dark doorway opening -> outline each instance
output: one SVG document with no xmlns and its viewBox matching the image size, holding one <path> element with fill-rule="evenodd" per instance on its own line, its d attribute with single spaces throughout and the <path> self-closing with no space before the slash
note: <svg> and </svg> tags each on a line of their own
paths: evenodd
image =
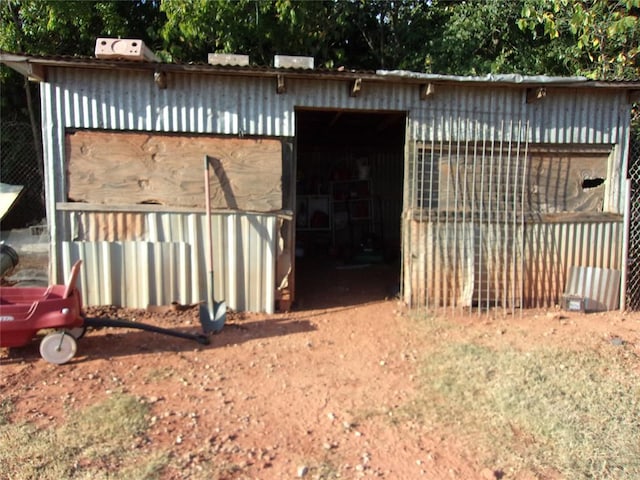
<svg viewBox="0 0 640 480">
<path fill-rule="evenodd" d="M 295 307 L 301 309 L 335 307 L 360 304 L 395 297 L 400 289 L 401 217 L 403 198 L 403 178 L 406 112 L 394 111 L 369 111 L 296 109 L 296 242 Z"/>
</svg>

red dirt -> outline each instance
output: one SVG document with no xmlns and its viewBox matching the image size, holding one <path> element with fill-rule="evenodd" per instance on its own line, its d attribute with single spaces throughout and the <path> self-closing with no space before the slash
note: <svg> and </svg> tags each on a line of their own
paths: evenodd
<svg viewBox="0 0 640 480">
<path fill-rule="evenodd" d="M 209 459 L 217 465 L 235 465 L 235 471 L 217 472 L 218 478 L 296 479 L 302 467 L 308 468 L 307 478 L 315 478 L 321 465 L 329 465 L 344 478 L 373 477 L 391 479 L 435 478 L 484 479 L 501 478 L 500 466 L 484 465 L 473 454 L 473 448 L 444 431 L 402 420 L 401 410 L 415 396 L 419 364 L 431 339 L 425 337 L 397 300 L 368 301 L 370 293 L 340 282 L 351 275 L 345 270 L 320 290 L 300 289 L 300 303 L 307 309 L 274 315 L 252 314 L 231 314 L 223 331 L 212 337 L 211 346 L 200 346 L 195 342 L 136 330 L 104 329 L 90 331 L 79 343 L 77 356 L 68 364 L 56 367 L 39 358 L 37 343 L 25 347 L 1 351 L 2 379 L 0 397 L 13 397 L 16 408 L 12 420 L 26 420 L 43 426 L 63 421 L 67 405 L 83 406 L 100 402 L 113 392 L 126 392 L 142 398 L 151 405 L 153 418 L 146 439 L 134 447 L 145 450 L 166 449 L 173 453 L 163 479 L 179 479 L 198 474 Z M 449 341 L 446 335 L 471 337 L 493 343 L 512 343 L 523 348 L 541 342 L 573 348 L 613 348 L 611 338 L 622 337 L 640 356 L 640 316 L 617 313 L 587 315 L 554 311 L 526 311 L 521 315 L 472 315 L 445 310 L 439 314 L 464 328 L 452 329 L 436 341 Z M 87 316 L 122 317 L 197 332 L 198 308 L 154 313 L 105 307 L 87 309 Z M 534 478 L 527 472 L 519 472 L 506 478 Z"/>
</svg>

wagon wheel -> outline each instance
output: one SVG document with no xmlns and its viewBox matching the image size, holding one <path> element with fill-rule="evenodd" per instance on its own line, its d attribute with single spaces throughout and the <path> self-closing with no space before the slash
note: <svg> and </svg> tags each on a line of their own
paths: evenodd
<svg viewBox="0 0 640 480">
<path fill-rule="evenodd" d="M 40 355 L 47 361 L 54 364 L 63 364 L 69 361 L 75 355 L 77 348 L 76 340 L 70 333 L 63 331 L 58 331 L 47 334 L 42 340 L 40 344 Z"/>
</svg>

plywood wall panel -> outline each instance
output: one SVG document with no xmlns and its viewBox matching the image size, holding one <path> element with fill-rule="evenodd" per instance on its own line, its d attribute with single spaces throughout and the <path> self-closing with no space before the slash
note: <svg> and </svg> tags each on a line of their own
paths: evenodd
<svg viewBox="0 0 640 480">
<path fill-rule="evenodd" d="M 268 139 L 250 139 L 145 133 L 89 131 L 78 131 L 66 135 L 66 147 L 68 186 L 68 198 L 73 201 L 112 205 L 154 203 L 170 206 L 202 208 L 204 204 L 204 190 L 203 159 L 206 154 L 211 160 L 212 208 L 254 211 L 274 211 L 282 208 L 282 149 L 280 140 Z"/>
</svg>

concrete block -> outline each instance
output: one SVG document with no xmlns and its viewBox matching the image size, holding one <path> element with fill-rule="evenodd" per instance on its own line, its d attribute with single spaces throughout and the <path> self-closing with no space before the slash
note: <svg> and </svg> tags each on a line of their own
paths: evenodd
<svg viewBox="0 0 640 480">
<path fill-rule="evenodd" d="M 314 58 L 312 57 L 297 56 L 279 55 L 274 55 L 274 68 L 289 68 L 310 69 L 314 69 Z"/>
<path fill-rule="evenodd" d="M 243 66 L 249 66 L 249 55 L 234 54 L 208 53 L 208 63 L 212 65 L 220 65 Z"/>
<path fill-rule="evenodd" d="M 160 59 L 148 49 L 142 40 L 137 39 L 96 38 L 95 57 L 102 59 L 120 59 L 140 61 L 150 61 L 159 62 Z"/>
</svg>

